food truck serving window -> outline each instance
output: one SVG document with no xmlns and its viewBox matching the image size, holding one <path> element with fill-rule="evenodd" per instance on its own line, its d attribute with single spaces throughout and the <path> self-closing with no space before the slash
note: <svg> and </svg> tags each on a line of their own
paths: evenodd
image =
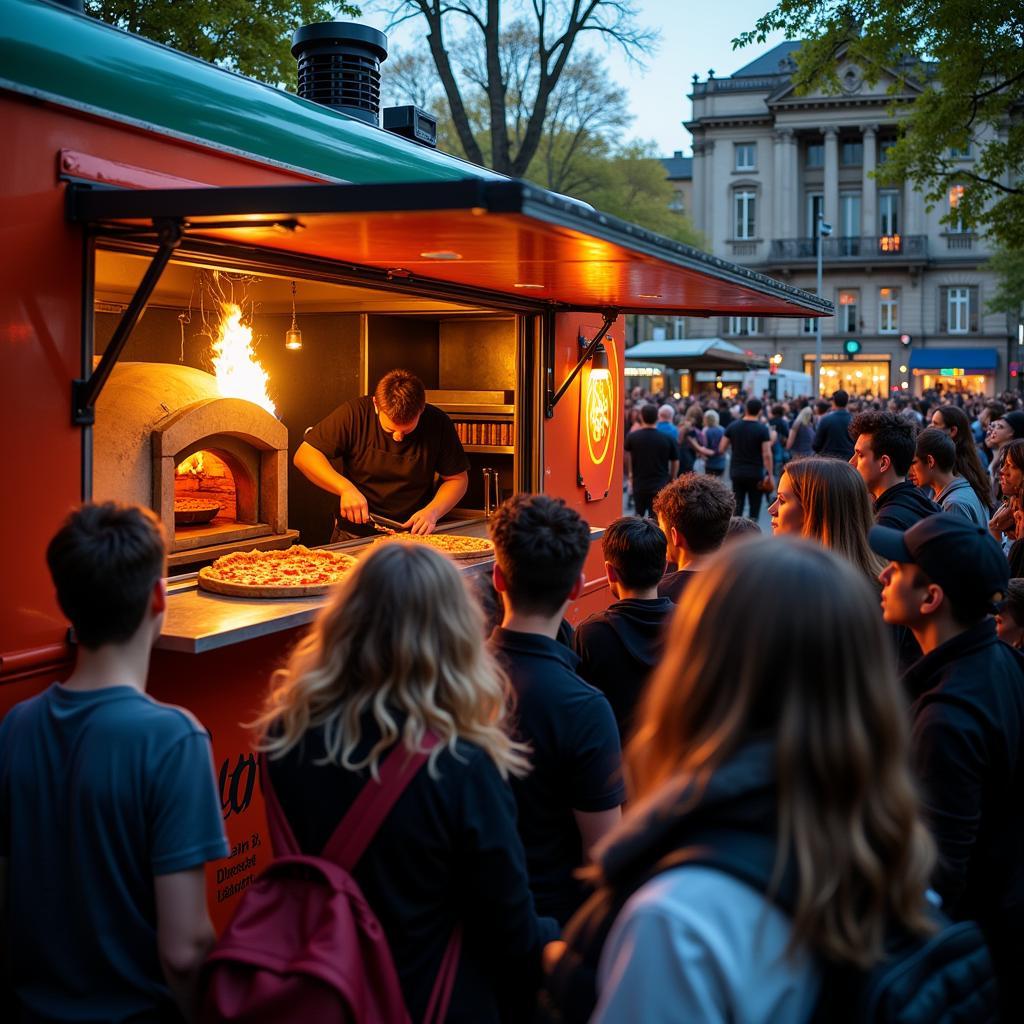
<svg viewBox="0 0 1024 1024">
<path fill-rule="evenodd" d="M 792 316 L 830 315 L 832 305 L 818 297 L 593 210 L 589 206 L 518 181 L 470 181 L 381 185 L 303 185 L 152 190 L 99 189 L 71 186 L 67 207 L 71 220 L 114 231 L 146 230 L 159 223 L 176 225 L 192 239 L 205 239 L 364 268 L 388 280 L 404 280 L 569 309 Z"/>
</svg>

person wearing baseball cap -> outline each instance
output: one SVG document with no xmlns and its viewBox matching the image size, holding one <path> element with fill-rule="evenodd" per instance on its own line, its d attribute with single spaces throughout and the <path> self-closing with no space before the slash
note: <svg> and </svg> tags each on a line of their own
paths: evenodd
<svg viewBox="0 0 1024 1024">
<path fill-rule="evenodd" d="M 950 512 L 929 516 L 905 531 L 877 526 L 868 534 L 871 547 L 890 562 L 880 575 L 884 621 L 911 629 L 924 654 L 902 677 L 912 701 L 913 754 L 932 831 L 941 853 L 934 883 L 948 913 L 956 920 L 977 920 L 987 936 L 999 980 L 1005 1020 L 1024 1020 L 1024 887 L 1024 677 L 1024 655 L 999 640 L 992 614 L 1009 589 L 1009 567 L 999 545 L 984 528 Z"/>
</svg>

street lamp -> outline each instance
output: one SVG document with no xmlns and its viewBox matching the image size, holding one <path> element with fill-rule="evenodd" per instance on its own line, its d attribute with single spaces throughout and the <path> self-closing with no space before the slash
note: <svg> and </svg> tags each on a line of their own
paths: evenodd
<svg viewBox="0 0 1024 1024">
<path fill-rule="evenodd" d="M 816 228 L 817 270 L 817 294 L 821 297 L 823 288 L 823 239 L 832 235 L 832 225 L 823 220 L 823 212 L 818 212 Z M 822 365 L 822 348 L 821 333 L 822 317 L 817 317 L 816 322 L 816 339 L 814 385 L 815 389 L 819 391 L 819 398 L 821 394 L 820 379 Z"/>
</svg>

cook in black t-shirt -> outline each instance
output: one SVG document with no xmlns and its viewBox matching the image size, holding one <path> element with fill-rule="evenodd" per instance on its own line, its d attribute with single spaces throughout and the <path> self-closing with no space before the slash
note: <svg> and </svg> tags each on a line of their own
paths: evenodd
<svg viewBox="0 0 1024 1024">
<path fill-rule="evenodd" d="M 439 518 L 452 509 L 464 494 L 468 483 L 468 460 L 450 420 L 439 408 L 423 403 L 405 424 L 396 423 L 380 406 L 377 397 L 388 380 L 398 374 L 403 382 L 410 379 L 422 395 L 422 384 L 404 371 L 393 371 L 384 378 L 374 394 L 344 403 L 307 432 L 295 456 L 295 464 L 311 481 L 326 490 L 339 495 L 339 520 L 332 540 L 371 535 L 374 531 L 367 517 L 370 512 L 404 523 L 415 533 L 432 533 Z M 336 471 L 329 461 L 340 458 L 343 472 Z M 443 481 L 435 494 L 433 489 L 435 473 Z"/>
</svg>

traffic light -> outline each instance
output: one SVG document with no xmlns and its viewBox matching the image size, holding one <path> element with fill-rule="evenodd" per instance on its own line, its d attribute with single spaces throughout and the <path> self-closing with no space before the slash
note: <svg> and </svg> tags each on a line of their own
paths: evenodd
<svg viewBox="0 0 1024 1024">
<path fill-rule="evenodd" d="M 908 334 L 901 334 L 899 339 L 901 344 L 906 347 L 910 346 L 912 342 L 912 336 Z"/>
<path fill-rule="evenodd" d="M 855 355 L 861 351 L 861 343 L 855 339 L 848 339 L 843 343 L 843 348 L 846 355 L 847 359 L 852 360 Z"/>
</svg>

